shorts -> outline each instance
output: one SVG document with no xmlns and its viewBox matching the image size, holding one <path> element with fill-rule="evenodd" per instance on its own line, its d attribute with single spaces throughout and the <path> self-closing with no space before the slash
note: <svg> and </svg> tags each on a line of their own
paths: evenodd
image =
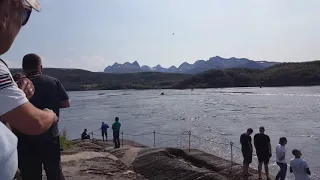
<svg viewBox="0 0 320 180">
<path fill-rule="evenodd" d="M 248 163 L 248 164 L 252 163 L 252 153 L 249 151 L 242 151 L 243 157 L 243 161 L 244 163 Z"/>
<path fill-rule="evenodd" d="M 262 154 L 257 153 L 257 155 L 259 163 L 269 164 L 270 158 L 270 157 L 269 153 L 260 153 Z"/>
</svg>

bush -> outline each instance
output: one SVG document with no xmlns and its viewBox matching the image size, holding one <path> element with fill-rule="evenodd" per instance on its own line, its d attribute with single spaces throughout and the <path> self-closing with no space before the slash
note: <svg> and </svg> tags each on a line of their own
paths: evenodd
<svg viewBox="0 0 320 180">
<path fill-rule="evenodd" d="M 65 128 L 62 132 L 62 134 L 60 136 L 60 148 L 64 150 L 70 149 L 72 146 L 72 145 L 71 141 L 67 139 L 67 131 Z"/>
</svg>

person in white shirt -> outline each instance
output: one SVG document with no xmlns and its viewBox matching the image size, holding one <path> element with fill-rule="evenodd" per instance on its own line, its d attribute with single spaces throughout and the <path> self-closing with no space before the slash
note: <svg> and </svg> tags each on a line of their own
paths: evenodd
<svg viewBox="0 0 320 180">
<path fill-rule="evenodd" d="M 0 59 L 0 141 L 0 180 L 12 180 L 16 172 L 18 163 L 17 158 L 17 138 L 4 124 L 9 124 L 11 128 L 29 135 L 38 135 L 48 130 L 51 126 L 51 125 L 56 123 L 58 119 L 54 112 L 48 109 L 42 110 L 36 108 L 27 100 L 34 94 L 34 88 L 30 80 L 24 78 L 15 83 L 9 70 L 5 62 Z M 2 55 L 9 50 L 22 26 L 26 24 L 33 9 L 40 11 L 40 7 L 36 0 L 0 0 L 0 55 Z"/>
<path fill-rule="evenodd" d="M 290 161 L 290 173 L 293 173 L 295 176 L 295 180 L 309 180 L 309 177 L 311 174 L 309 167 L 307 163 L 304 159 L 301 159 L 302 154 L 300 150 L 294 149 L 292 152 L 292 154 L 296 157 Z"/>
<path fill-rule="evenodd" d="M 276 180 L 285 180 L 287 171 L 286 153 L 286 149 L 285 146 L 287 143 L 287 139 L 285 137 L 281 137 L 279 140 L 279 144 L 276 147 L 276 161 L 278 165 L 280 168 L 280 170 L 277 175 L 275 179 Z"/>
</svg>

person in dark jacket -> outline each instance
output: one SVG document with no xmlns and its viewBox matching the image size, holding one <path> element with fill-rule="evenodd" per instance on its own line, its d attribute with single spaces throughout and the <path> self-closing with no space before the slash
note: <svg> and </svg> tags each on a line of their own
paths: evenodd
<svg viewBox="0 0 320 180">
<path fill-rule="evenodd" d="M 81 139 L 83 140 L 86 139 L 90 139 L 90 137 L 87 133 L 87 129 L 84 129 L 84 131 L 81 135 Z"/>
</svg>

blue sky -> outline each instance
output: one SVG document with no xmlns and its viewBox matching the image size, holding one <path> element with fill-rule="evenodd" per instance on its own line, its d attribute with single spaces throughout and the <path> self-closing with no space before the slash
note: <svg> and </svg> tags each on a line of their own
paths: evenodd
<svg viewBox="0 0 320 180">
<path fill-rule="evenodd" d="M 22 57 L 27 53 L 38 53 L 43 59 L 45 67 L 78 68 L 94 71 L 102 71 L 106 66 L 111 65 L 115 62 L 137 61 L 141 64 L 153 66 L 160 64 L 166 67 L 173 65 L 177 66 L 186 61 L 192 63 L 200 59 L 206 59 L 218 55 L 224 57 L 244 57 L 255 60 L 264 60 L 285 62 L 292 61 L 306 61 L 320 59 L 320 0 L 314 0 L 182 0 L 40 0 L 42 12 L 33 12 L 27 25 L 22 29 L 13 46 L 3 57 L 11 67 L 20 67 Z"/>
</svg>

